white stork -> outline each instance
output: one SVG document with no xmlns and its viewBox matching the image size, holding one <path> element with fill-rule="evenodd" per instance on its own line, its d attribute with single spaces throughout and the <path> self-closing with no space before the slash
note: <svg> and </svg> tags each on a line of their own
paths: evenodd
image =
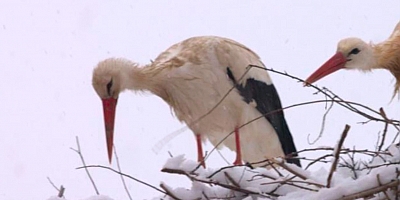
<svg viewBox="0 0 400 200">
<path fill-rule="evenodd" d="M 118 58 L 110 58 L 100 62 L 94 70 L 92 83 L 95 90 L 102 100 L 103 105 L 109 162 L 112 158 L 113 135 L 115 111 L 119 93 L 125 90 L 142 91 L 148 91 L 160 97 L 171 106 L 179 120 L 185 122 L 194 133 L 196 137 L 198 156 L 198 160 L 205 167 L 202 146 L 202 140 L 209 139 L 213 145 L 217 145 L 225 137 L 234 130 L 235 134 L 230 136 L 221 143 L 237 153 L 234 165 L 240 165 L 243 160 L 252 163 L 275 157 L 289 157 L 296 156 L 296 148 L 282 111 L 275 112 L 240 128 L 239 127 L 249 121 L 269 112 L 281 109 L 281 103 L 277 92 L 269 76 L 265 70 L 254 68 L 245 73 L 249 65 L 264 66 L 258 55 L 243 45 L 230 39 L 212 36 L 204 36 L 190 38 L 174 45 L 162 53 L 150 64 L 141 67 L 137 64 L 126 59 Z M 288 161 L 300 166 L 299 159 L 288 159 Z M 232 87 L 236 87 L 225 98 L 224 97 Z M 209 112 L 206 116 L 198 120 L 202 116 Z"/>
<path fill-rule="evenodd" d="M 396 79 L 396 83 L 394 93 L 394 95 L 399 92 L 400 86 L 400 22 L 399 22 L 390 37 L 385 41 L 375 45 L 373 44 L 368 44 L 360 39 L 352 37 L 341 40 L 338 44 L 336 53 L 318 69 L 306 79 L 306 83 L 311 84 L 328 75 L 340 69 L 357 69 L 363 71 L 369 71 L 373 69 L 387 69 L 393 74 Z"/>
</svg>

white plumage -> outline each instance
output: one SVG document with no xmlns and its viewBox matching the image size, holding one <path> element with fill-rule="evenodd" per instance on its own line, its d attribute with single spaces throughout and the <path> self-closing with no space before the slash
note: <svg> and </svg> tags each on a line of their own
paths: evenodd
<svg viewBox="0 0 400 200">
<path fill-rule="evenodd" d="M 140 67 L 135 63 L 125 59 L 110 58 L 100 62 L 93 72 L 93 86 L 97 93 L 103 100 L 108 142 L 109 157 L 111 160 L 113 127 L 115 110 L 115 104 L 109 105 L 108 101 L 116 101 L 119 93 L 125 90 L 147 90 L 159 96 L 169 104 L 179 120 L 185 122 L 198 138 L 209 139 L 211 143 L 215 145 L 236 128 L 269 111 L 281 108 L 280 101 L 268 73 L 264 70 L 252 67 L 245 75 L 248 65 L 264 66 L 257 54 L 241 44 L 229 39 L 212 36 L 190 38 L 174 45 L 162 53 L 150 64 Z M 241 146 L 241 156 L 239 151 L 235 164 L 240 164 L 242 159 L 248 162 L 255 162 L 278 156 L 282 157 L 296 151 L 293 141 L 282 112 L 278 112 L 275 116 L 263 117 L 238 130 Z M 233 151 L 237 151 L 234 133 L 222 143 Z M 198 143 L 199 161 L 202 161 L 201 143 Z M 197 120 L 214 108 L 216 108 L 203 118 Z M 232 87 L 235 88 L 220 102 Z M 274 127 L 270 124 L 272 119 L 274 125 L 283 127 Z M 298 159 L 291 161 L 299 165 Z M 277 134 L 281 134 L 281 139 Z"/>
</svg>

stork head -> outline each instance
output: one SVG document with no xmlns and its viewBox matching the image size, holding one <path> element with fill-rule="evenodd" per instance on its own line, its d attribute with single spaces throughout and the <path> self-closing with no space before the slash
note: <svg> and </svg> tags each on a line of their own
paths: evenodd
<svg viewBox="0 0 400 200">
<path fill-rule="evenodd" d="M 311 75 L 307 78 L 305 82 L 309 84 L 313 83 L 326 76 L 340 69 L 358 69 L 364 71 L 368 71 L 373 67 L 374 59 L 374 54 L 373 50 L 370 45 L 358 38 L 348 38 L 341 40 L 338 44 L 336 53 L 318 69 Z"/>
<path fill-rule="evenodd" d="M 113 141 L 114 129 L 114 125 L 116 106 L 119 94 L 121 90 L 121 78 L 122 76 L 120 62 L 115 59 L 106 59 L 108 60 L 101 61 L 94 70 L 93 73 L 92 84 L 96 92 L 102 101 L 106 134 L 107 146 L 109 162 L 111 163 L 112 157 Z"/>
</svg>

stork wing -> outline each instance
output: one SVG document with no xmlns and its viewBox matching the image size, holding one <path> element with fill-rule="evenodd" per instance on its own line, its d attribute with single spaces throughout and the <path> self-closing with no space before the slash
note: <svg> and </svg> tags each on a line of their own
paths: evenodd
<svg viewBox="0 0 400 200">
<path fill-rule="evenodd" d="M 278 93 L 273 84 L 268 84 L 264 82 L 257 80 L 253 78 L 247 78 L 244 85 L 238 83 L 229 67 L 228 66 L 227 71 L 228 77 L 230 78 L 239 92 L 245 102 L 249 104 L 249 103 L 254 102 L 256 103 L 256 108 L 268 121 L 272 126 L 278 135 L 278 137 L 285 155 L 297 156 L 296 152 L 297 152 L 293 139 L 285 119 L 280 100 Z M 287 162 L 296 164 L 301 167 L 300 163 L 298 159 L 287 159 Z"/>
</svg>

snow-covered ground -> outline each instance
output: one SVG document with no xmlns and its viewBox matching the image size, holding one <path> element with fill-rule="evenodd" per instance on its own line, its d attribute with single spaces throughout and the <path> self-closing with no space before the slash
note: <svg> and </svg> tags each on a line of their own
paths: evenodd
<svg viewBox="0 0 400 200">
<path fill-rule="evenodd" d="M 387 39 L 400 18 L 400 2 L 396 0 L 382 2 L 348 1 L 323 2 L 319 1 L 250 1 L 197 1 L 154 2 L 146 1 L 46 1 L 2 0 L 0 4 L 0 119 L 1 134 L 0 145 L 0 199 L 14 200 L 25 199 L 46 199 L 58 193 L 48 181 L 47 176 L 58 186 L 64 185 L 66 199 L 82 199 L 95 195 L 94 190 L 84 170 L 74 169 L 82 165 L 79 157 L 70 147 L 76 148 L 75 136 L 79 136 L 81 148 L 87 163 L 108 166 L 101 103 L 91 86 L 91 71 L 98 61 L 110 57 L 125 57 L 141 63 L 147 63 L 172 44 L 192 36 L 205 35 L 217 35 L 231 38 L 248 46 L 260 55 L 267 66 L 305 78 L 334 53 L 338 39 L 350 36 L 356 36 L 368 41 L 378 42 Z M 153 149 L 158 141 L 183 127 L 172 115 L 166 103 L 154 96 L 125 93 L 120 96 L 117 113 L 115 142 L 123 172 L 158 187 L 162 181 L 172 188 L 182 187 L 191 188 L 191 183 L 186 177 L 159 172 L 170 157 L 169 152 L 175 156 L 182 154 L 189 160 L 196 160 L 195 139 L 189 130 L 180 134 L 155 153 Z M 365 119 L 335 105 L 328 116 L 324 134 L 314 145 L 309 144 L 306 137 L 317 138 L 324 109 L 324 104 L 293 108 L 286 111 L 286 116 L 298 149 L 322 146 L 334 146 L 345 124 L 352 125 L 344 146 L 375 149 L 377 134 L 384 126 L 373 122 L 363 125 L 357 123 Z M 383 107 L 389 117 L 399 119 L 400 102 L 396 97 L 391 103 L 394 80 L 388 71 L 377 70 L 372 73 L 365 74 L 354 71 L 341 71 L 322 80 L 317 85 L 326 86 L 345 99 L 362 103 L 376 109 Z M 285 77 L 271 74 L 285 107 L 297 103 L 324 98 L 313 94 L 313 90 Z M 119 176 L 105 169 L 91 169 L 92 175 L 101 194 L 116 199 L 128 199 Z M 150 199 L 161 195 L 158 191 L 127 179 L 128 188 L 135 199 Z M 228 164 L 215 152 L 207 162 L 211 170 Z M 234 153 L 223 149 L 222 153 L 230 163 L 234 158 Z M 394 129 L 389 129 L 389 137 L 395 133 Z M 211 150 L 212 146 L 208 143 L 205 150 Z M 320 170 L 318 166 L 309 170 Z M 302 156 L 315 156 L 311 153 Z"/>
</svg>

